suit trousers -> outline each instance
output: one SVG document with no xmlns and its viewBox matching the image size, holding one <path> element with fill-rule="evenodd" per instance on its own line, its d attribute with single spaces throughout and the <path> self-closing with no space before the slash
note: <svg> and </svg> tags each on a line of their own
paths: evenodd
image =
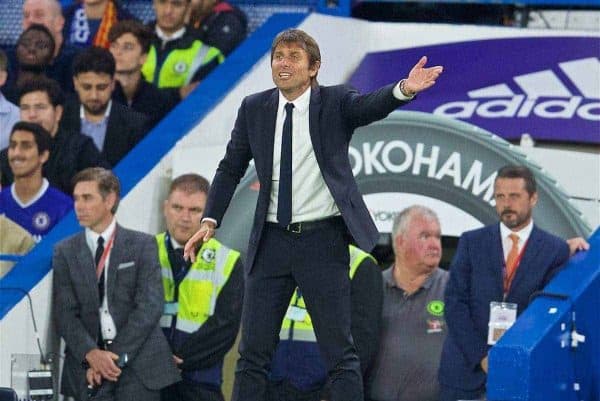
<svg viewBox="0 0 600 401">
<path fill-rule="evenodd" d="M 296 286 L 300 288 L 313 324 L 322 357 L 329 374 L 332 401 L 363 401 L 363 388 L 360 364 L 350 331 L 350 315 L 351 311 L 350 292 L 348 238 L 347 231 L 342 219 L 338 217 L 329 220 L 332 224 L 321 224 L 318 228 L 300 233 L 293 233 L 268 222 L 265 226 L 252 270 L 246 277 L 242 324 L 242 333 L 232 401 L 265 401 L 267 394 L 267 375 L 274 351 L 278 342 L 282 321 Z"/>
<path fill-rule="evenodd" d="M 467 390 L 459 389 L 440 384 L 440 401 L 481 401 L 486 399 L 486 391 L 485 386 L 482 388 L 474 390 Z"/>
<path fill-rule="evenodd" d="M 199 384 L 182 380 L 161 390 L 161 401 L 224 401 L 224 397 L 220 390 L 213 390 Z"/>
</svg>

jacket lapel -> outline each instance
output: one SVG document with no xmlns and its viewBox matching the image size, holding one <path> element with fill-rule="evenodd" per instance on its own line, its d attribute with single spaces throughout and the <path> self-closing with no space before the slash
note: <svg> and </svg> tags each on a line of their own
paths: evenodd
<svg viewBox="0 0 600 401">
<path fill-rule="evenodd" d="M 317 85 L 313 85 L 311 89 L 311 95 L 309 107 L 309 128 L 312 145 L 319 165 L 324 165 L 321 161 L 322 157 L 321 146 L 320 125 L 319 122 L 321 110 L 321 102 L 320 87 Z"/>
<path fill-rule="evenodd" d="M 264 149 L 264 163 L 263 170 L 267 173 L 263 176 L 270 182 L 272 176 L 274 144 L 277 115 L 279 96 L 279 90 L 274 89 L 263 105 L 265 114 L 263 115 L 264 121 L 264 132 L 261 136 L 263 139 L 263 145 L 260 149 Z"/>
<path fill-rule="evenodd" d="M 94 299 L 95 304 L 99 304 L 98 289 L 98 282 L 96 274 L 96 267 L 94 261 L 94 257 L 89 248 L 86 240 L 85 231 L 78 235 L 77 240 L 77 265 L 79 268 L 78 274 L 81 274 L 84 278 L 85 283 L 89 284 L 89 292 Z"/>
<path fill-rule="evenodd" d="M 501 300 L 504 291 L 503 286 L 504 278 L 503 280 L 504 271 L 503 273 L 505 263 L 503 250 L 502 245 L 502 239 L 500 233 L 500 227 L 498 222 L 492 229 L 490 233 L 491 238 L 490 241 L 491 246 L 490 251 L 490 255 L 492 263 L 493 268 L 493 272 L 496 276 L 497 293 L 500 294 L 500 298 Z"/>
<path fill-rule="evenodd" d="M 107 299 L 109 302 L 109 306 L 112 302 L 116 283 L 117 272 L 117 268 L 119 264 L 123 259 L 123 253 L 126 248 L 124 241 L 123 235 L 123 231 L 118 224 L 115 227 L 115 236 L 113 244 L 111 249 L 110 254 L 107 276 Z"/>
</svg>

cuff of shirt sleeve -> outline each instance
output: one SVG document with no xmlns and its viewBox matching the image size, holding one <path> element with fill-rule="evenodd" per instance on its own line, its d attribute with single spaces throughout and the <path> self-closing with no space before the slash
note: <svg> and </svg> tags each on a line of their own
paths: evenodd
<svg viewBox="0 0 600 401">
<path fill-rule="evenodd" d="M 207 222 L 211 222 L 215 224 L 215 228 L 218 225 L 216 220 L 212 218 L 206 217 L 201 220 L 201 223 Z"/>
<path fill-rule="evenodd" d="M 393 91 L 393 96 L 399 100 L 406 101 L 411 100 L 416 96 L 414 95 L 409 97 L 403 94 L 401 90 L 400 89 L 400 85 L 401 81 L 400 81 L 394 86 Z"/>
</svg>

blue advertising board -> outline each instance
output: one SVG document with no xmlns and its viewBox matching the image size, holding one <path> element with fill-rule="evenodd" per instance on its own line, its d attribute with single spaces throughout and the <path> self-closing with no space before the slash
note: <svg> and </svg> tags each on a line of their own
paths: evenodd
<svg viewBox="0 0 600 401">
<path fill-rule="evenodd" d="M 387 83 L 401 71 L 408 71 L 422 55 L 428 55 L 429 65 L 444 65 L 444 76 L 427 95 L 415 100 L 402 109 L 427 112 L 464 121 L 476 125 L 508 140 L 518 140 L 525 132 L 535 139 L 544 141 L 600 144 L 600 62 L 598 58 L 600 45 L 600 37 L 525 37 L 467 41 L 367 54 L 349 81 L 362 92 L 370 91 Z"/>
</svg>

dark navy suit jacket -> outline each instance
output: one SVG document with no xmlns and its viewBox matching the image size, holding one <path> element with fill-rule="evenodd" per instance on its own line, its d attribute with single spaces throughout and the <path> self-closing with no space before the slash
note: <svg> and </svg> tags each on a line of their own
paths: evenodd
<svg viewBox="0 0 600 401">
<path fill-rule="evenodd" d="M 360 248 L 369 251 L 377 241 L 378 233 L 355 182 L 348 156 L 349 143 L 355 128 L 380 120 L 404 103 L 393 96 L 394 83 L 366 95 L 361 95 L 349 86 L 343 85 L 327 87 L 313 85 L 309 108 L 309 121 L 310 137 L 318 165 L 350 233 Z M 279 90 L 275 88 L 248 96 L 242 101 L 224 159 L 220 162 L 211 187 L 204 216 L 214 218 L 220 224 L 238 183 L 245 173 L 250 160 L 254 159 L 260 187 L 253 227 L 250 237 L 245 266 L 250 273 L 265 222 L 270 199 L 273 159 L 274 138 L 279 96 Z"/>
<path fill-rule="evenodd" d="M 450 268 L 450 276 L 445 295 L 445 317 L 448 327 L 448 335 L 444 344 L 440 365 L 439 380 L 442 385 L 465 390 L 475 390 L 485 385 L 486 377 L 480 366 L 480 362 L 490 349 L 487 343 L 488 325 L 491 301 L 503 302 L 503 278 L 504 258 L 501 241 L 499 223 L 476 230 L 467 232 L 461 236 L 456 254 Z M 505 301 L 518 304 L 518 315 L 528 306 L 532 293 L 543 288 L 568 259 L 569 251 L 567 242 L 538 228 L 534 225 L 522 258 Z"/>
</svg>

